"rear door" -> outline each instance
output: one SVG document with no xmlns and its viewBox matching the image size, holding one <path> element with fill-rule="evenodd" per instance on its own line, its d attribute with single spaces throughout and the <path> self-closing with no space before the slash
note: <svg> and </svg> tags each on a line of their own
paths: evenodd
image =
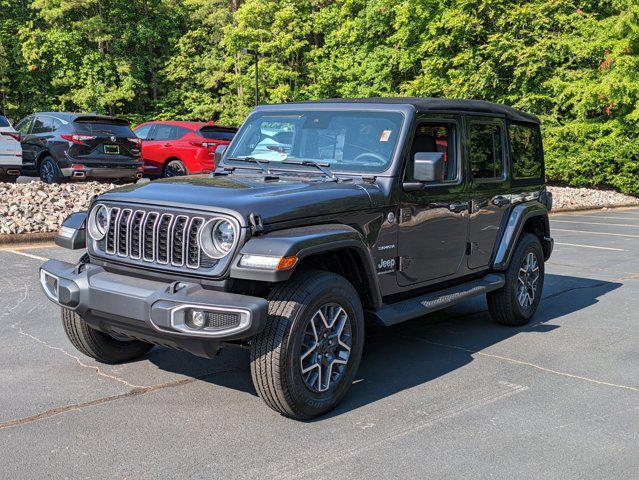
<svg viewBox="0 0 639 480">
<path fill-rule="evenodd" d="M 468 268 L 473 269 L 485 267 L 489 265 L 501 226 L 510 207 L 509 180 L 506 166 L 507 156 L 507 149 L 505 124 L 503 118 L 479 117 L 466 117 L 467 155 L 471 179 L 469 186 L 469 196 L 471 203 L 470 228 L 470 254 L 468 258 Z"/>
</svg>

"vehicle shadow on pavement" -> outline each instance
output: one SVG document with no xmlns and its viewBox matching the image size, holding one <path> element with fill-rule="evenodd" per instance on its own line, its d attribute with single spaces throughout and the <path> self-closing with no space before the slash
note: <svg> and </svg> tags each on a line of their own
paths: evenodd
<svg viewBox="0 0 639 480">
<path fill-rule="evenodd" d="M 487 348 L 516 335 L 525 335 L 530 332 L 543 333 L 553 331 L 561 326 L 549 323 L 565 315 L 582 310 L 597 303 L 599 298 L 620 287 L 621 283 L 569 276 L 546 274 L 543 299 L 536 314 L 528 325 L 521 327 L 510 327 L 497 324 L 489 316 L 484 296 L 444 310 L 388 328 L 369 328 L 362 361 L 354 384 L 344 400 L 334 411 L 316 420 L 333 417 L 430 381 L 447 374 L 473 361 L 473 353 Z"/>
<path fill-rule="evenodd" d="M 350 391 L 335 411 L 311 421 L 319 421 L 348 412 L 445 375 L 473 361 L 473 354 L 514 336 L 534 332 L 539 333 L 550 332 L 560 327 L 549 322 L 568 314 L 582 310 L 597 303 L 599 298 L 620 287 L 620 283 L 570 276 L 546 274 L 543 299 L 537 312 L 530 324 L 522 327 L 510 327 L 497 324 L 489 317 L 484 296 L 432 314 L 391 327 L 368 327 L 364 353 L 356 379 Z M 251 379 L 247 349 L 227 348 L 217 357 L 210 360 L 167 349 L 155 349 L 147 358 L 160 369 L 200 379 L 216 385 L 256 395 Z"/>
</svg>

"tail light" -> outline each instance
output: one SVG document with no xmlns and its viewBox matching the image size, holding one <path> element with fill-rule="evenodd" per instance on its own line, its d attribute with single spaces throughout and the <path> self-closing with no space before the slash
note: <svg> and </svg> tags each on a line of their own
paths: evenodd
<svg viewBox="0 0 639 480">
<path fill-rule="evenodd" d="M 194 146 L 206 148 L 213 148 L 217 146 L 217 142 L 197 141 L 190 141 L 189 143 Z"/>
<path fill-rule="evenodd" d="M 73 134 L 61 134 L 61 137 L 66 140 L 75 143 L 79 144 L 86 145 L 85 142 L 96 138 L 96 136 L 87 135 Z"/>
<path fill-rule="evenodd" d="M 136 146 L 141 147 L 142 143 L 142 139 L 141 139 L 137 137 L 131 137 L 126 139 L 131 142 L 136 144 Z"/>
<path fill-rule="evenodd" d="M 14 139 L 19 142 L 21 141 L 21 137 L 20 133 L 14 132 L 0 132 L 0 134 L 8 136 Z"/>
</svg>

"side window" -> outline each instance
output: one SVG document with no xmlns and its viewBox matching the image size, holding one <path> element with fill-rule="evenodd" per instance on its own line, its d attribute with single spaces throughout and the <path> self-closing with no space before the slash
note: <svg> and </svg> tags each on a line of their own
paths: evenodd
<svg viewBox="0 0 639 480">
<path fill-rule="evenodd" d="M 539 128 L 535 126 L 514 124 L 509 124 L 509 138 L 513 161 L 513 179 L 539 179 L 542 175 L 542 166 L 541 141 Z"/>
<path fill-rule="evenodd" d="M 33 117 L 26 117 L 17 124 L 15 128 L 22 136 L 28 135 L 30 131 L 30 129 L 33 119 Z"/>
<path fill-rule="evenodd" d="M 137 137 L 143 140 L 145 140 L 149 139 L 149 135 L 153 126 L 153 124 L 148 124 L 143 126 L 136 129 L 135 133 Z"/>
<path fill-rule="evenodd" d="M 444 164 L 444 177 L 445 181 L 453 181 L 457 179 L 457 164 L 455 152 L 455 126 L 452 124 L 428 123 L 422 123 L 417 126 L 414 137 L 409 159 L 409 165 L 412 164 L 414 157 L 416 153 L 442 153 Z M 407 168 L 407 181 L 413 180 L 412 175 L 412 168 Z"/>
<path fill-rule="evenodd" d="M 474 179 L 501 179 L 503 175 L 502 129 L 499 125 L 479 123 L 471 123 L 469 129 L 469 156 L 471 168 L 471 172 Z"/>
<path fill-rule="evenodd" d="M 169 125 L 161 124 L 157 124 L 156 127 L 153 139 L 158 141 L 163 140 L 168 140 L 172 139 L 172 134 L 173 126 Z"/>
<path fill-rule="evenodd" d="M 189 130 L 185 128 L 178 126 L 174 126 L 171 135 L 171 139 L 179 139 L 189 132 Z"/>
<path fill-rule="evenodd" d="M 37 116 L 32 129 L 32 133 L 35 134 L 47 133 L 52 132 L 54 128 L 53 124 L 53 120 L 51 117 L 41 116 Z"/>
</svg>

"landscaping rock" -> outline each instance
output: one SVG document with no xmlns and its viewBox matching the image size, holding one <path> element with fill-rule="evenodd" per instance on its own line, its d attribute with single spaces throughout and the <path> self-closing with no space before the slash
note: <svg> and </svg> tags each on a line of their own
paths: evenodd
<svg viewBox="0 0 639 480">
<path fill-rule="evenodd" d="M 607 190 L 599 190 L 587 188 L 554 187 L 550 186 L 546 188 L 553 194 L 553 211 L 564 210 L 595 209 L 607 207 L 632 206 L 639 205 L 639 198 Z"/>
</svg>

